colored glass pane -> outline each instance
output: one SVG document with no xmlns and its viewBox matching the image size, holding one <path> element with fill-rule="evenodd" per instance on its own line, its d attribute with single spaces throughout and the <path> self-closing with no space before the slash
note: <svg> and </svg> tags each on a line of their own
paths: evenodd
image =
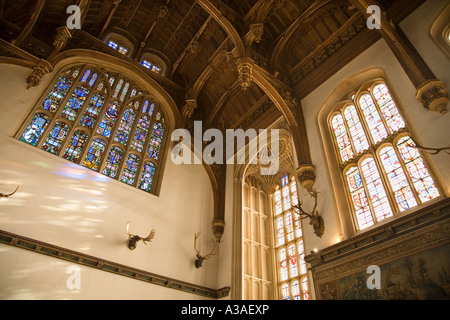
<svg viewBox="0 0 450 320">
<path fill-rule="evenodd" d="M 386 173 L 395 196 L 397 202 L 401 212 L 417 205 L 417 201 L 415 199 L 412 191 L 399 160 L 393 147 L 386 147 L 380 151 L 380 158 L 383 164 Z"/>
<path fill-rule="evenodd" d="M 124 48 L 126 47 L 121 46 L 116 50 L 122 54 L 126 55 L 128 53 L 128 49 Z"/>
<path fill-rule="evenodd" d="M 440 196 L 439 192 L 428 170 L 425 165 L 419 152 L 411 138 L 407 136 L 400 139 L 397 144 L 398 149 L 414 186 L 414 187 L 418 194 L 421 201 L 425 202 Z"/>
<path fill-rule="evenodd" d="M 33 146 L 36 146 L 37 142 L 47 126 L 49 122 L 49 117 L 43 113 L 37 113 L 33 118 L 32 120 L 25 130 L 20 139 L 20 140 L 25 142 Z"/>
<path fill-rule="evenodd" d="M 89 83 L 90 86 L 93 87 L 98 77 L 98 74 L 96 73 L 94 74 L 93 74 L 91 78 L 88 83 Z"/>
<path fill-rule="evenodd" d="M 82 82 L 86 82 L 88 80 L 91 73 L 91 70 L 89 69 L 87 69 L 84 73 L 81 79 L 79 80 Z"/>
<path fill-rule="evenodd" d="M 373 219 L 364 188 L 363 182 L 358 167 L 352 167 L 345 173 L 347 181 L 350 191 L 357 219 L 360 229 L 364 229 L 374 224 Z"/>
<path fill-rule="evenodd" d="M 284 300 L 288 300 L 290 299 L 289 290 L 289 285 L 287 284 L 283 284 L 281 288 L 282 292 L 282 299 Z"/>
<path fill-rule="evenodd" d="M 81 119 L 79 124 L 85 126 L 86 128 L 93 129 L 94 125 L 98 118 L 101 110 L 105 102 L 105 98 L 102 95 L 98 94 L 94 94 L 90 101 L 90 102 Z"/>
<path fill-rule="evenodd" d="M 92 170 L 97 171 L 99 167 L 101 160 L 106 148 L 106 144 L 103 140 L 99 139 L 94 139 L 91 144 L 89 148 L 83 164 L 83 166 L 90 168 Z"/>
<path fill-rule="evenodd" d="M 376 219 L 378 222 L 392 216 L 393 214 L 383 185 L 377 167 L 373 158 L 366 158 L 361 164 L 361 169 L 363 177 L 365 180 L 369 196 Z"/>
<path fill-rule="evenodd" d="M 375 143 L 379 142 L 385 138 L 386 138 L 388 134 L 378 111 L 370 94 L 365 94 L 360 98 L 359 102 L 365 118 L 367 125 Z"/>
<path fill-rule="evenodd" d="M 43 108 L 53 113 L 55 113 L 72 85 L 73 81 L 68 77 L 63 76 L 59 78 L 58 82 L 56 84 L 52 89 L 42 104 L 42 108 Z"/>
<path fill-rule="evenodd" d="M 149 61 L 145 60 L 143 60 L 142 65 L 146 68 L 151 69 L 152 65 Z"/>
<path fill-rule="evenodd" d="M 66 137 L 69 130 L 69 126 L 66 124 L 62 122 L 56 122 L 52 130 L 49 134 L 44 144 L 43 143 L 42 149 L 49 152 L 53 154 L 57 154 L 59 152 L 62 145 Z"/>
<path fill-rule="evenodd" d="M 292 284 L 291 289 L 292 295 L 294 300 L 301 300 L 300 292 L 300 288 L 299 281 L 294 281 Z"/>
<path fill-rule="evenodd" d="M 351 105 L 344 110 L 344 114 L 350 133 L 351 138 L 352 138 L 356 153 L 360 153 L 369 148 L 369 144 L 366 137 L 355 106 Z"/>
<path fill-rule="evenodd" d="M 300 215 L 296 212 L 294 212 L 294 223 L 295 235 L 297 238 L 302 236 L 302 232 L 301 219 Z"/>
<path fill-rule="evenodd" d="M 61 116 L 72 122 L 75 121 L 76 118 L 86 99 L 88 95 L 90 90 L 87 88 L 83 86 L 77 86 L 77 88 L 75 89 L 61 114 Z"/>
<path fill-rule="evenodd" d="M 156 160 L 158 160 L 161 146 L 164 132 L 164 128 L 162 124 L 160 123 L 156 123 L 153 128 L 153 132 L 151 137 L 148 151 L 147 155 L 152 158 Z"/>
<path fill-rule="evenodd" d="M 388 88 L 384 84 L 380 84 L 375 87 L 373 91 L 374 96 L 380 108 L 382 114 L 391 133 L 395 132 L 405 127 L 405 123 L 402 117 L 399 112 L 397 107 L 390 94 Z"/>
<path fill-rule="evenodd" d="M 137 155 L 133 154 L 129 154 L 125 163 L 125 167 L 124 167 L 121 179 L 121 181 L 125 183 L 130 185 L 134 185 L 140 161 L 140 159 Z"/>
<path fill-rule="evenodd" d="M 119 167 L 120 164 L 123 156 L 123 152 L 121 148 L 115 146 L 113 147 L 112 147 L 107 158 L 106 162 L 105 167 L 102 172 L 103 174 L 112 178 L 116 178 L 118 173 Z"/>
<path fill-rule="evenodd" d="M 290 209 L 291 205 L 290 194 L 289 185 L 285 185 L 282 189 L 283 201 L 283 209 L 286 210 Z"/>
<path fill-rule="evenodd" d="M 290 277 L 296 277 L 298 274 L 298 266 L 297 261 L 296 248 L 294 244 L 290 244 L 288 248 L 289 260 L 289 269 Z"/>
<path fill-rule="evenodd" d="M 152 117 L 155 109 L 155 104 L 153 103 L 151 103 L 149 108 L 148 113 L 150 116 L 151 117 Z"/>
<path fill-rule="evenodd" d="M 109 41 L 108 44 L 108 46 L 114 49 L 115 50 L 117 50 L 118 46 L 118 45 L 117 43 L 113 41 Z"/>
<path fill-rule="evenodd" d="M 123 85 L 124 81 L 123 79 L 120 79 L 117 85 L 116 86 L 116 87 L 113 94 L 113 98 L 117 98 L 120 91 Z"/>
<path fill-rule="evenodd" d="M 133 109 L 129 108 L 130 109 L 126 109 L 123 115 L 120 123 L 115 137 L 114 140 L 121 143 L 121 144 L 126 145 L 131 131 L 132 129 L 133 123 L 136 116 L 135 111 L 134 113 Z"/>
<path fill-rule="evenodd" d="M 294 239 L 294 231 L 292 218 L 292 214 L 290 211 L 285 214 L 285 225 L 287 241 L 290 241 Z"/>
<path fill-rule="evenodd" d="M 146 191 L 146 192 L 150 192 L 155 172 L 156 168 L 154 164 L 150 162 L 148 162 L 144 164 L 144 166 L 140 181 L 139 186 L 140 189 Z"/>
<path fill-rule="evenodd" d="M 279 257 L 280 273 L 280 277 L 281 281 L 284 281 L 288 279 L 288 270 L 286 254 L 286 250 L 287 249 L 283 248 L 279 250 Z"/>
<path fill-rule="evenodd" d="M 129 88 L 130 84 L 131 83 L 127 82 L 124 87 L 124 88 L 120 97 L 120 101 L 124 102 L 122 101 L 124 101 Z"/>
<path fill-rule="evenodd" d="M 309 289 L 308 281 L 306 277 L 305 276 L 302 280 L 302 288 L 303 300 L 310 300 L 310 296 Z"/>
<path fill-rule="evenodd" d="M 148 130 L 150 126 L 150 122 L 147 117 L 148 116 L 142 116 L 139 121 L 136 130 L 135 135 L 131 144 L 131 148 L 137 151 L 142 152 L 144 149 L 144 145 L 147 138 Z"/>
<path fill-rule="evenodd" d="M 284 228 L 283 217 L 281 216 L 279 217 L 278 217 L 276 221 L 277 229 L 277 245 L 282 245 L 285 243 Z"/>
<path fill-rule="evenodd" d="M 297 192 L 296 183 L 294 179 L 290 184 L 291 196 L 292 203 L 293 205 L 297 205 L 298 203 L 298 196 Z"/>
<path fill-rule="evenodd" d="M 344 121 L 343 117 L 341 115 L 337 115 L 333 117 L 332 122 L 333 129 L 340 155 L 342 161 L 345 162 L 349 160 L 354 156 L 351 144 Z"/>
<path fill-rule="evenodd" d="M 305 253 L 303 240 L 300 240 L 298 243 L 298 253 L 300 260 L 299 262 L 300 266 L 300 274 L 306 274 L 307 270 L 305 259 Z"/>
<path fill-rule="evenodd" d="M 85 144 L 88 138 L 88 134 L 83 131 L 79 130 L 76 130 L 71 138 L 63 156 L 63 158 L 64 158 L 75 163 L 78 163 Z"/>
<path fill-rule="evenodd" d="M 117 103 L 118 102 L 111 102 L 103 117 L 98 129 L 97 128 L 97 133 L 101 134 L 106 137 L 109 138 L 113 129 L 116 120 L 119 114 L 120 109 Z"/>
<path fill-rule="evenodd" d="M 282 191 L 278 190 L 274 192 L 275 207 L 275 211 L 276 215 L 282 213 L 281 193 L 281 192 Z"/>
</svg>

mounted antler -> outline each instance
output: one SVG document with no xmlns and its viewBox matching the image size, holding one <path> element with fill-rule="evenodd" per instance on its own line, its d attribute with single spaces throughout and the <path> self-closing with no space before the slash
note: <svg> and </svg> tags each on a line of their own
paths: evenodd
<svg viewBox="0 0 450 320">
<path fill-rule="evenodd" d="M 201 267 L 202 267 L 202 265 L 203 261 L 208 259 L 212 256 L 216 254 L 215 251 L 216 250 L 218 241 L 216 241 L 213 239 L 212 239 L 214 246 L 214 247 L 208 255 L 204 256 L 201 255 L 199 251 L 196 247 L 196 242 L 201 233 L 199 231 L 198 233 L 194 235 L 194 248 L 196 252 L 197 259 L 195 262 L 195 266 L 197 269 Z"/>
<path fill-rule="evenodd" d="M 126 230 L 125 233 L 128 234 L 129 238 L 128 246 L 130 250 L 134 250 L 136 248 L 138 240 L 139 242 L 141 239 L 146 246 L 146 241 L 151 242 L 155 235 L 155 231 L 153 228 L 149 235 L 145 238 L 143 238 L 137 235 L 133 235 L 129 233 L 129 229 L 130 221 L 129 221 L 126 226 Z"/>
<path fill-rule="evenodd" d="M 321 238 L 324 232 L 324 222 L 323 218 L 319 215 L 318 211 L 316 210 L 318 202 L 317 201 L 317 195 L 318 193 L 316 189 L 312 189 L 309 193 L 310 196 L 315 199 L 315 204 L 313 210 L 309 213 L 303 210 L 303 208 L 301 207 L 303 203 L 299 201 L 299 205 L 294 205 L 293 207 L 298 210 L 300 215 L 301 219 L 309 218 L 310 220 L 310 225 L 313 225 L 314 231 L 315 234 L 320 238 Z"/>
<path fill-rule="evenodd" d="M 16 193 L 19 187 L 18 185 L 17 187 L 12 193 L 8 194 L 6 194 L 0 193 L 0 199 L 2 198 L 6 198 L 11 196 Z"/>
</svg>

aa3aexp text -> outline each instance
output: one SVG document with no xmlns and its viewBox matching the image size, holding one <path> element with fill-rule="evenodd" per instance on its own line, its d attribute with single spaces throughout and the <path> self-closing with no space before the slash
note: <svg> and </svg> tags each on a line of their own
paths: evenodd
<svg viewBox="0 0 450 320">
<path fill-rule="evenodd" d="M 269 305 L 249 305 L 227 304 L 225 308 L 221 307 L 218 308 L 214 307 L 201 307 L 188 304 L 188 307 L 181 307 L 181 315 L 208 315 L 211 319 L 215 314 L 234 315 L 265 315 L 269 309 Z"/>
</svg>

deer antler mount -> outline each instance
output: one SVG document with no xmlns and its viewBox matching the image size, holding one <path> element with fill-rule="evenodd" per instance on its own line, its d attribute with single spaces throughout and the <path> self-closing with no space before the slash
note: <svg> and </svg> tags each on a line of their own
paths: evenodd
<svg viewBox="0 0 450 320">
<path fill-rule="evenodd" d="M 3 198 L 7 198 L 15 194 L 17 191 L 19 187 L 18 185 L 17 187 L 12 193 L 8 194 L 0 193 L 0 199 Z"/>
<path fill-rule="evenodd" d="M 214 247 L 213 248 L 210 253 L 205 256 L 202 256 L 199 251 L 196 247 L 196 242 L 201 233 L 199 232 L 194 235 L 194 250 L 195 248 L 197 258 L 195 262 L 195 266 L 197 269 L 201 267 L 202 267 L 203 261 L 207 260 L 208 259 L 212 256 L 216 254 L 215 250 L 216 250 L 218 242 L 217 240 L 212 239 Z"/>
<path fill-rule="evenodd" d="M 318 193 L 316 189 L 312 189 L 309 193 L 309 194 L 313 199 L 314 197 L 315 202 L 313 210 L 309 212 L 304 211 L 302 207 L 303 204 L 300 200 L 298 204 L 293 206 L 297 210 L 300 215 L 301 219 L 304 219 L 309 218 L 310 220 L 310 225 L 312 225 L 314 230 L 314 232 L 320 239 L 324 233 L 324 220 L 319 214 L 317 210 L 317 195 Z"/>
<path fill-rule="evenodd" d="M 129 231 L 129 229 L 130 221 L 129 221 L 126 226 L 126 230 L 125 233 L 128 234 L 129 237 L 128 242 L 128 246 L 130 250 L 134 250 L 136 248 L 137 244 L 141 239 L 146 246 L 146 241 L 151 242 L 155 235 L 155 231 L 153 228 L 149 235 L 145 238 L 139 237 L 141 236 L 131 234 Z"/>
</svg>

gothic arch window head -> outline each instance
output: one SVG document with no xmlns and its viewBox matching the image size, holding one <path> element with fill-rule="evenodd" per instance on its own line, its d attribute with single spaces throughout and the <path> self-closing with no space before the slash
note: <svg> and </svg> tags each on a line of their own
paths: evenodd
<svg viewBox="0 0 450 320">
<path fill-rule="evenodd" d="M 355 92 L 351 93 L 337 105 L 330 117 L 329 127 L 334 143 L 336 154 L 341 166 L 341 172 L 353 213 L 355 223 L 358 230 L 363 230 L 384 220 L 440 196 L 440 192 L 424 160 L 415 145 L 405 121 L 387 85 L 381 81 L 373 81 L 363 85 Z"/>
<path fill-rule="evenodd" d="M 163 76 L 167 75 L 167 65 L 161 57 L 160 57 L 156 54 L 148 52 L 144 53 L 141 59 L 141 64 L 143 67 Z"/>
<path fill-rule="evenodd" d="M 163 108 L 151 95 L 136 84 L 132 79 L 115 72 L 101 71 L 91 66 L 74 66 L 61 72 L 33 110 L 19 132 L 17 138 L 26 143 L 102 174 L 149 193 L 155 194 L 157 181 L 160 174 L 163 155 L 162 151 L 165 145 L 167 124 Z"/>
<path fill-rule="evenodd" d="M 298 204 L 298 197 L 296 181 L 294 176 L 291 177 L 287 174 L 281 177 L 280 184 L 276 186 L 273 196 L 274 215 L 273 220 L 275 236 L 275 246 L 277 270 L 277 279 L 279 295 L 283 300 L 310 300 L 309 284 L 307 276 L 307 269 L 305 259 L 305 252 L 301 219 L 292 206 Z"/>
<path fill-rule="evenodd" d="M 114 50 L 126 56 L 130 56 L 134 49 L 134 45 L 133 44 L 127 37 L 121 34 L 114 32 L 110 32 L 107 36 L 105 41 L 108 46 Z"/>
</svg>

